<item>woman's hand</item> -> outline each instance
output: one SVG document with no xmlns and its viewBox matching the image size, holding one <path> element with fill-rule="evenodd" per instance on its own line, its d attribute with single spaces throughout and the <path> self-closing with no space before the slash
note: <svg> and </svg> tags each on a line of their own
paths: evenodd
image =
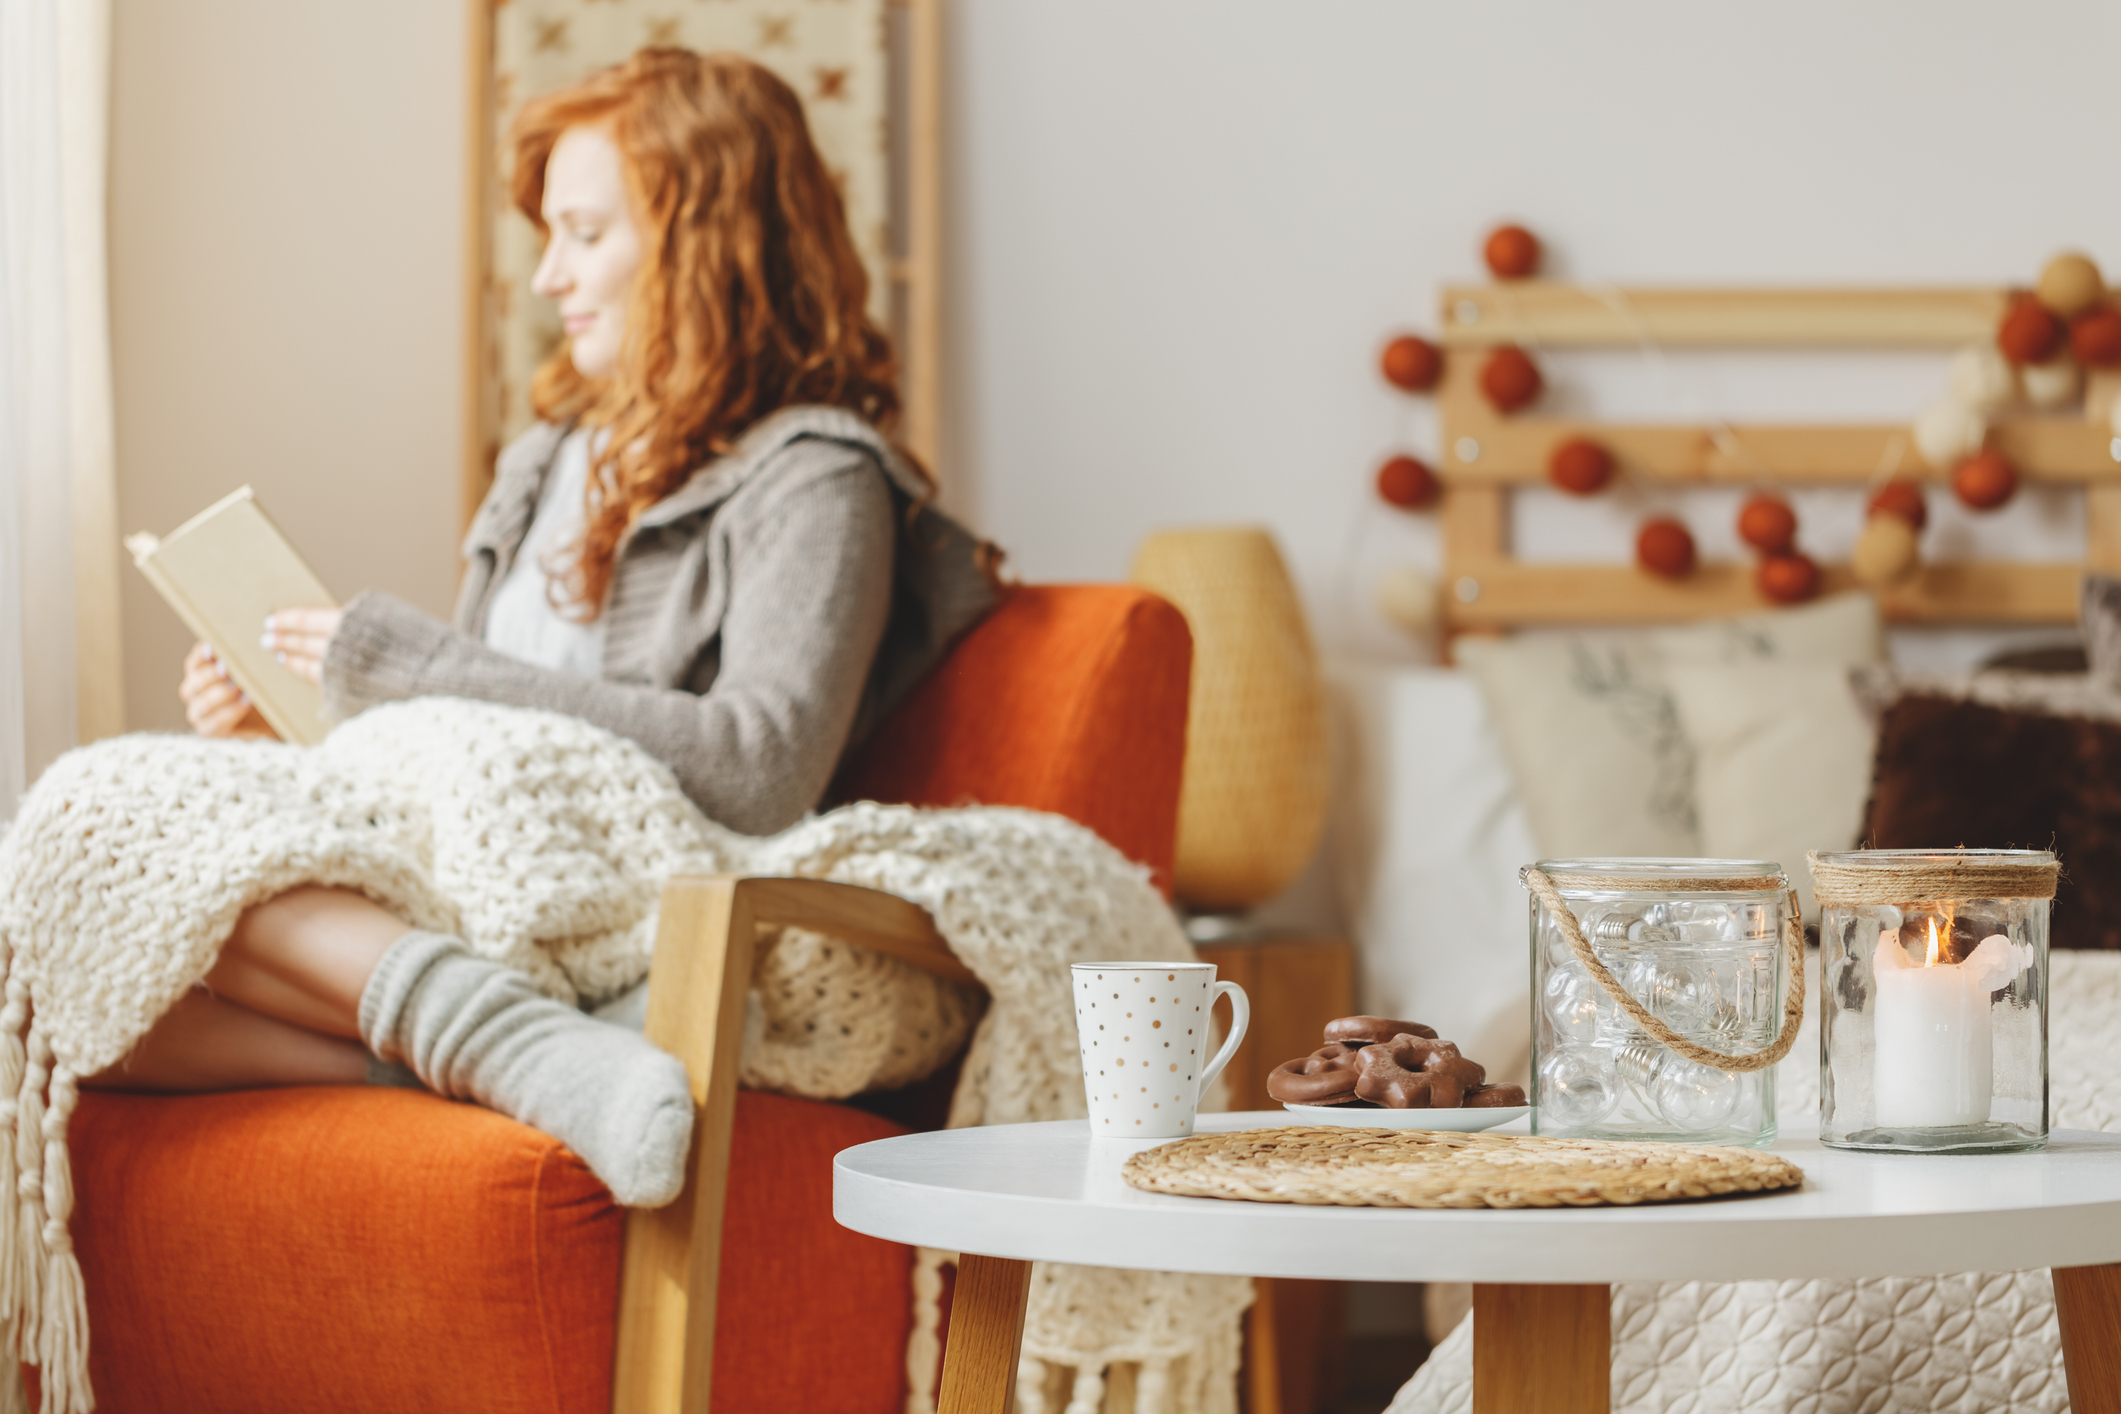
<svg viewBox="0 0 2121 1414">
<path fill-rule="evenodd" d="M 179 692 L 188 719 L 197 733 L 206 737 L 277 737 L 267 722 L 231 680 L 211 648 L 201 641 L 188 652 Z"/>
<path fill-rule="evenodd" d="M 265 619 L 261 646 L 275 653 L 279 662 L 313 683 L 321 683 L 322 668 L 330 643 L 343 617 L 341 609 L 283 609 Z"/>
</svg>

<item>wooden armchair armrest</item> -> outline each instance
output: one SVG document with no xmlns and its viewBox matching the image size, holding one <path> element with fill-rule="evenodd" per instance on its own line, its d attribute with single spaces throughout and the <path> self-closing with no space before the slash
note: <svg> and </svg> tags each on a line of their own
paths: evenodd
<svg viewBox="0 0 2121 1414">
<path fill-rule="evenodd" d="M 613 1414 L 708 1414 L 724 1202 L 746 1002 L 760 932 L 793 926 L 828 934 L 888 955 L 950 980 L 978 985 L 977 978 L 950 952 L 925 909 L 898 897 L 862 887 L 814 879 L 716 876 L 674 879 L 663 891 L 647 1009 L 646 1035 L 686 1065 L 697 1109 L 690 1174 L 681 1196 L 662 1209 L 629 1212 L 620 1288 Z"/>
</svg>

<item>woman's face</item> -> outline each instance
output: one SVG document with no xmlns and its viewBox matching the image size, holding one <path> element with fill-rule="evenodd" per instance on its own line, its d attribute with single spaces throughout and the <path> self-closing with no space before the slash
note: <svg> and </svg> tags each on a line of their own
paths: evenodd
<svg viewBox="0 0 2121 1414">
<path fill-rule="evenodd" d="M 626 190 L 620 153 L 604 131 L 595 127 L 573 127 L 564 132 L 550 154 L 546 169 L 542 211 L 549 232 L 548 243 L 531 282 L 534 293 L 555 301 L 570 343 L 571 360 L 579 373 L 592 380 L 608 377 L 616 370 L 623 342 L 626 309 L 633 279 L 641 260 L 641 247 Z"/>
</svg>

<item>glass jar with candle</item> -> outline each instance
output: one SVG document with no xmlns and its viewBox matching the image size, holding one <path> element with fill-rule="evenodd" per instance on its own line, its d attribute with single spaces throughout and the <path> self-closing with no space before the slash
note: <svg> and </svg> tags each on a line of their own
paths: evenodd
<svg viewBox="0 0 2121 1414">
<path fill-rule="evenodd" d="M 1746 1144 L 1764 1143 L 1776 1136 L 1773 1063 L 1788 1051 L 1802 1016 L 1802 936 L 1787 878 L 1778 864 L 1749 860 L 1613 858 L 1541 862 L 1520 873 L 1531 894 L 1534 1132 L 1556 1136 Z"/>
<path fill-rule="evenodd" d="M 2049 910 L 2059 869 L 2052 852 L 1959 850 L 1863 850 L 1810 856 L 1814 887 L 1821 906 L 1821 1139 L 1834 1147 L 1909 1151 L 2011 1151 L 2041 1147 L 2047 1135 L 2047 970 Z"/>
</svg>

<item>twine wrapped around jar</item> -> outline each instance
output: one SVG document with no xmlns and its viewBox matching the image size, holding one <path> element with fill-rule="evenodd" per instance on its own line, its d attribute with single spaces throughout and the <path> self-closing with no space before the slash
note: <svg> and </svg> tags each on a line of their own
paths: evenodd
<svg viewBox="0 0 2121 1414">
<path fill-rule="evenodd" d="M 1790 982 L 1784 1001 L 1782 1027 L 1775 1041 L 1763 1051 L 1734 1057 L 1701 1045 L 1679 1034 L 1618 983 L 1591 947 L 1579 921 L 1560 892 L 1559 883 L 1586 889 L 1639 889 L 1644 882 L 1639 875 L 1606 875 L 1583 871 L 1564 871 L 1557 879 L 1537 867 L 1527 867 L 1520 876 L 1558 926 L 1576 961 L 1643 1031 L 1680 1057 L 1724 1072 L 1742 1074 L 1767 1069 L 1786 1057 L 1802 1025 L 1805 1003 L 1804 941 L 1796 892 L 1790 890 L 1782 927 Z M 1751 892 L 1788 887 L 1786 877 L 1779 875 L 1687 877 L 1685 885 L 1687 892 Z"/>
<path fill-rule="evenodd" d="M 2057 891 L 2060 863 L 2045 851 L 1877 851 L 1856 855 L 1823 855 L 1815 850 L 1807 855 L 1817 901 L 1822 905 L 1895 905 L 1907 902 L 1943 899 L 2052 899 Z M 1862 857 L 1862 863 L 1843 862 Z"/>
</svg>

